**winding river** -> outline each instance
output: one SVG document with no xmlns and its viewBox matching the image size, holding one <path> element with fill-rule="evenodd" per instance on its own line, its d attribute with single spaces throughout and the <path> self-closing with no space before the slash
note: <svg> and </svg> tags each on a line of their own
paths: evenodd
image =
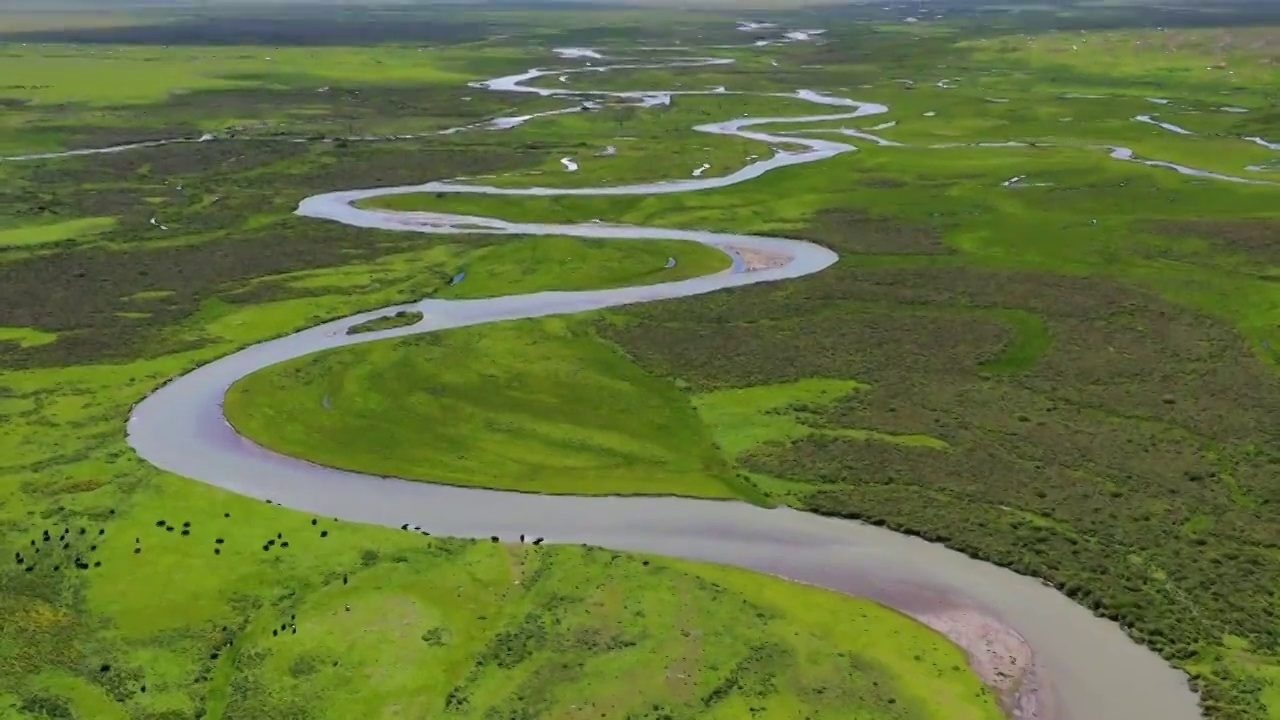
<svg viewBox="0 0 1280 720">
<path fill-rule="evenodd" d="M 680 239 L 717 247 L 735 259 L 730 269 L 712 275 L 663 284 L 579 292 L 550 292 L 472 300 L 428 300 L 353 316 L 243 349 L 175 379 L 138 404 L 128 421 L 128 440 L 139 456 L 166 470 L 235 492 L 313 513 L 390 526 L 415 525 L 436 534 L 469 537 L 539 535 L 558 543 L 582 543 L 731 564 L 880 600 L 940 629 L 968 650 L 975 669 L 1000 692 L 1006 711 L 1013 717 L 1079 720 L 1196 720 L 1200 711 L 1183 675 L 1128 638 L 1115 624 L 1099 619 L 1045 584 L 924 541 L 864 524 L 733 502 L 672 498 L 546 496 L 444 486 L 339 471 L 270 452 L 239 436 L 224 419 L 221 402 L 230 384 L 256 370 L 307 354 L 361 342 L 505 320 L 578 312 L 705 293 L 736 286 L 794 278 L 821 271 L 838 260 L 834 253 L 817 245 L 785 238 L 607 224 L 538 224 L 429 212 L 392 212 L 355 208 L 356 200 L 399 193 L 436 192 L 517 195 L 605 195 L 689 192 L 741 183 L 780 167 L 819 161 L 855 148 L 833 140 L 771 134 L 751 128 L 758 125 L 850 119 L 885 113 L 888 108 L 809 91 L 787 94 L 833 111 L 808 117 L 741 118 L 699 126 L 701 132 L 742 137 L 790 148 L 721 177 L 700 177 L 606 188 L 507 188 L 439 182 L 413 186 L 333 192 L 305 199 L 297 214 L 362 227 L 433 233 L 563 235 L 587 238 Z M 479 88 L 574 98 L 613 96 L 647 107 L 668 102 L 675 91 L 604 92 L 530 87 L 527 83 L 543 76 L 605 71 L 623 65 L 534 71 L 475 84 Z M 420 309 L 425 319 L 413 326 L 351 336 L 344 329 L 392 310 Z M 594 50 L 563 49 L 561 56 L 600 57 Z M 724 60 L 689 59 L 658 66 L 718 63 Z M 756 268 L 745 258 L 764 256 L 776 261 Z"/>
</svg>

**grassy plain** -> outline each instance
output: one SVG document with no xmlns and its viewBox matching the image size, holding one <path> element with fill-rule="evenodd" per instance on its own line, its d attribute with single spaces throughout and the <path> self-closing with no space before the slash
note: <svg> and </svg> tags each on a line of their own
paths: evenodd
<svg viewBox="0 0 1280 720">
<path fill-rule="evenodd" d="M 644 373 L 592 336 L 590 329 L 550 319 L 449 333 L 443 342 L 432 336 L 368 344 L 291 361 L 241 380 L 229 391 L 224 408 L 231 425 L 274 450 L 345 469 L 410 478 L 537 492 L 588 494 L 658 494 L 733 497 L 728 463 L 713 448 L 711 436 L 675 385 Z"/>
<path fill-rule="evenodd" d="M 482 266 L 480 272 L 468 272 L 455 284 L 439 293 L 442 298 L 476 298 L 512 294 L 514 287 L 521 292 L 569 291 L 671 282 L 714 273 L 728 268 L 731 262 L 728 256 L 718 250 L 700 244 L 678 241 L 654 240 L 621 243 L 564 237 L 545 236 L 533 241 L 506 242 L 475 251 L 472 262 Z M 677 260 L 673 267 L 665 267 L 669 259 Z"/>
<path fill-rule="evenodd" d="M 787 169 L 735 188 L 672 196 L 549 197 L 395 196 L 370 203 L 397 209 L 432 209 L 547 223 L 597 217 L 624 223 L 782 234 L 813 239 L 840 251 L 842 262 L 824 273 L 778 287 L 757 287 L 580 319 L 599 337 L 600 349 L 628 356 L 646 375 L 666 378 L 685 395 L 680 403 L 644 411 L 654 419 L 694 408 L 734 472 L 775 501 L 882 524 L 941 542 L 1049 581 L 1191 673 L 1209 717 L 1280 718 L 1275 677 L 1280 639 L 1274 617 L 1280 566 L 1270 508 L 1277 502 L 1280 300 L 1275 187 L 1214 182 L 1110 159 L 1100 145 L 1126 145 L 1147 157 L 1263 180 L 1276 152 L 1246 138 L 1276 141 L 1268 96 L 1274 89 L 1274 28 L 1193 29 L 975 37 L 963 32 L 922 33 L 906 45 L 899 31 L 856 35 L 848 44 L 780 48 L 772 77 L 730 67 L 671 71 L 685 86 L 816 87 L 890 105 L 890 113 L 842 125 L 874 130 L 909 147 L 871 146 L 813 168 Z M 489 329 L 488 335 L 523 337 L 491 348 L 473 372 L 509 362 L 509 347 L 563 342 L 558 334 L 530 325 Z M 1103 54 L 1070 49 L 1083 42 L 1126 48 L 1113 66 Z M 580 402 L 564 391 L 548 419 L 571 418 Z M 1142 113 L 1187 128 L 1188 136 L 1132 119 Z M 1010 140 L 1037 143 L 1035 147 L 976 147 Z M 1206 53 L 1222 55 L 1222 67 L 1197 65 Z M 660 72 L 646 71 L 646 85 L 661 83 Z M 622 71 L 606 81 L 626 88 Z M 702 446 L 670 464 L 687 464 Z"/>
<path fill-rule="evenodd" d="M 994 702 L 966 671 L 962 653 L 932 633 L 872 603 L 714 567 L 572 547 L 559 548 L 450 541 L 306 516 L 171 478 L 145 477 L 145 469 L 119 472 L 135 481 L 127 510 L 98 505 L 96 519 L 64 512 L 44 521 L 52 540 L 12 543 L 25 561 L 4 569 L 4 709 L 14 717 L 351 717 L 351 713 L 446 712 L 469 719 L 520 709 L 538 716 L 564 717 L 583 712 L 615 718 L 657 708 L 673 717 L 734 717 L 749 704 L 772 718 L 819 711 L 824 717 L 953 718 L 957 702 L 975 720 L 999 718 Z M 834 636 L 827 624 L 829 612 L 846 618 Z"/>
<path fill-rule="evenodd" d="M 446 127 L 545 107 L 474 94 L 461 81 L 545 59 L 519 47 L 459 52 L 468 67 L 404 48 L 228 48 L 14 45 L 3 46 L 4 76 L 35 78 L 29 88 L 9 88 L 0 146 L 9 154 L 219 132 L 239 138 L 53 161 L 0 162 L 0 441 L 0 534 L 15 558 L 0 570 L 0 716 L 7 718 L 307 718 L 449 713 L 458 717 L 702 717 L 999 718 L 996 702 L 967 668 L 962 652 L 922 626 L 872 603 L 722 568 L 580 548 L 459 542 L 311 517 L 176 478 L 141 462 L 127 449 L 121 430 L 131 406 L 165 380 L 237 348 L 327 319 L 432 295 L 461 297 L 675 279 L 723 269 L 728 258 L 704 247 L 669 242 L 603 243 L 562 238 L 422 237 L 360 231 L 290 217 L 298 198 L 320 190 L 527 169 L 555 158 L 559 147 L 535 148 L 466 133 L 434 142 L 292 143 L 267 138 L 406 127 Z M 319 93 L 316 87 L 339 81 L 348 91 Z M 711 448 L 705 461 L 728 467 Z"/>
<path fill-rule="evenodd" d="M 809 279 L 589 317 L 508 325 L 401 342 L 452 361 L 447 375 L 376 343 L 298 364 L 306 389 L 265 374 L 252 411 L 320 414 L 320 388 L 340 377 L 364 388 L 447 382 L 449 392 L 401 415 L 414 423 L 464 415 L 470 428 L 506 425 L 460 438 L 477 455 L 515 438 L 531 457 L 574 462 L 572 490 L 747 494 L 892 526 L 1049 580 L 1191 673 L 1212 719 L 1278 718 L 1276 592 L 1280 578 L 1274 523 L 1280 309 L 1274 188 L 1211 183 L 1110 159 L 1090 145 L 1116 141 L 1144 155 L 1242 175 L 1271 154 L 1245 136 L 1272 138 L 1273 57 L 1252 30 L 1036 34 L 956 23 L 831 24 L 830 43 L 722 51 L 745 60 L 733 67 L 590 75 L 591 87 L 654 85 L 788 92 L 800 86 L 890 104 L 891 113 L 853 123 L 910 145 L 1037 140 L 1072 148 L 869 147 L 818 166 L 785 170 L 731 190 L 645 198 L 396 198 L 396 203 L 524 220 L 617 222 L 786 234 L 818 240 L 842 253 L 841 264 Z M 119 432 L 130 406 L 167 378 L 238 347 L 330 318 L 419 298 L 634 282 L 677 253 L 677 272 L 708 270 L 685 249 L 543 240 L 406 237 L 290 218 L 296 200 L 314 191 L 517 172 L 507 183 L 565 184 L 684 177 L 706 161 L 715 175 L 768 148 L 689 133 L 687 126 L 744 112 L 808 112 L 796 101 L 680 97 L 670 108 L 557 115 L 505 132 L 464 132 L 423 141 L 342 141 L 342 137 L 432 130 L 565 106 L 563 101 L 480 93 L 462 82 L 551 63 L 545 47 L 676 38 L 708 44 L 750 41 L 725 18 L 663 16 L 641 31 L 632 19 L 595 30 L 577 13 L 578 28 L 423 49 L 227 47 L 3 46 L 5 78 L 49 60 L 39 88 L 6 89 L 1 154 L 213 133 L 237 138 L 52 162 L 0 163 L 3 230 L 111 217 L 115 224 L 68 241 L 0 248 L 0 529 L 18 554 L 46 528 L 73 534 L 30 574 L 15 563 L 0 575 L 6 631 L 0 644 L 0 708 L 12 715 L 166 718 L 308 716 L 399 704 L 450 685 L 476 718 L 519 701 L 561 718 L 568 696 L 632 700 L 593 713 L 741 716 L 741 698 L 774 677 L 768 712 L 792 718 L 797 697 L 821 717 L 953 717 L 978 688 L 952 651 L 921 635 L 924 673 L 883 643 L 890 616 L 830 625 L 831 615 L 854 619 L 861 603 L 721 570 L 586 551 L 451 543 L 307 517 L 176 479 L 136 461 Z M 454 460 L 452 482 L 511 485 L 530 469 L 508 457 L 510 473 Z M 863 697 L 824 707 L 806 676 Z M 1199 133 L 1184 137 L 1131 119 L 1146 111 Z M 1191 62 L 1224 42 L 1225 70 L 1199 71 Z M 1079 39 L 1109 44 L 1125 61 L 1067 49 Z M 355 697 L 346 689 L 375 666 L 387 683 Z M 621 455 L 652 472 L 600 476 Z M 563 624 L 555 632 L 526 618 L 554 606 Z M 341 397 L 353 413 L 387 396 Z M 583 387 L 606 389 L 621 401 L 602 407 Z M 995 708 L 984 695 L 963 708 L 987 718 Z M 451 597 L 430 580 L 444 575 L 464 589 Z M 441 673 L 380 672 L 423 662 Z M 438 455 L 411 458 L 413 468 L 444 465 Z M 873 679 L 899 702 L 862 692 Z M 167 56 L 190 65 L 151 75 Z M 103 566 L 66 570 L 77 554 Z M 562 172 L 563 156 L 581 160 L 579 173 Z M 544 398 L 516 392 L 536 379 Z M 849 645 L 817 644 L 847 630 Z M 483 371 L 505 373 L 478 392 Z M 602 679 L 624 675 L 630 695 Z"/>
<path fill-rule="evenodd" d="M 373 332 L 416 324 L 424 318 L 422 312 L 401 310 L 374 318 L 351 326 L 346 331 L 348 335 Z"/>
<path fill-rule="evenodd" d="M 67 241 L 75 241 L 85 237 L 89 237 L 110 228 L 114 225 L 114 218 L 107 217 L 103 218 L 87 218 L 50 224 L 0 229 L 0 248 L 8 248 L 39 245 Z"/>
<path fill-rule="evenodd" d="M 51 343 L 57 340 L 57 334 L 43 332 L 32 328 L 18 327 L 5 327 L 0 329 L 0 341 L 16 344 L 21 347 L 37 346 Z"/>
<path fill-rule="evenodd" d="M 154 358 L 5 372 L 1 407 L 8 430 L 3 440 L 6 541 L 20 562 L 0 571 L 4 624 L 2 705 L 13 717 L 349 717 L 351 712 L 443 711 L 470 718 L 520 708 L 558 718 L 587 710 L 615 718 L 634 712 L 733 717 L 749 704 L 770 717 L 794 717 L 799 708 L 831 717 L 952 718 L 959 700 L 970 718 L 997 718 L 995 703 L 966 669 L 961 652 L 901 616 L 868 603 L 785 583 L 746 581 L 732 571 L 581 549 L 449 542 L 302 515 L 175 478 L 137 461 L 124 447 L 119 430 L 130 406 L 165 379 L 244 344 L 358 309 L 423 294 L 423 266 L 467 256 L 464 249 L 431 248 L 382 261 L 318 268 L 275 276 L 282 287 L 303 287 L 307 295 L 245 304 L 234 299 L 246 290 L 234 283 L 168 331 L 202 339 L 199 347 Z M 173 302 L 174 296 L 155 292 L 131 295 L 128 302 Z M 832 611 L 848 619 L 834 643 L 826 624 Z M 23 330 L 4 339 L 24 344 L 39 333 Z M 68 432 L 84 440 L 76 449 L 64 445 Z M 481 277 L 490 266 L 477 261 L 468 266 Z"/>
</svg>

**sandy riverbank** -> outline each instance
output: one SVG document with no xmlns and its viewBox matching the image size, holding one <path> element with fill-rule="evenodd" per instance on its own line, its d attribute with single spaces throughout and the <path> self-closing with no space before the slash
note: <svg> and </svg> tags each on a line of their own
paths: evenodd
<svg viewBox="0 0 1280 720">
<path fill-rule="evenodd" d="M 755 249 L 727 245 L 725 249 L 737 255 L 742 259 L 744 264 L 743 268 L 744 272 L 750 272 L 774 268 L 783 267 L 791 261 L 792 257 L 784 254 L 767 252 Z"/>
<path fill-rule="evenodd" d="M 1056 720 L 1046 694 L 1041 692 L 1043 679 L 1031 647 L 1022 636 L 999 620 L 976 610 L 956 608 L 907 614 L 942 634 L 968 654 L 970 665 L 983 681 L 996 692 L 1002 707 L 1007 715 L 1018 720 Z"/>
</svg>

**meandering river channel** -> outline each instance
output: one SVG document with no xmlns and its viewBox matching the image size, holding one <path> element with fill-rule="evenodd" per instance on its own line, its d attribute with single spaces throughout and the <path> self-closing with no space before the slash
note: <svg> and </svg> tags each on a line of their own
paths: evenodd
<svg viewBox="0 0 1280 720">
<path fill-rule="evenodd" d="M 755 126 L 859 118 L 887 112 L 887 107 L 803 90 L 786 96 L 822 105 L 831 112 L 806 117 L 734 119 L 697 127 L 702 132 L 747 138 L 789 148 L 726 175 L 600 188 L 505 188 L 449 182 L 329 193 L 304 199 L 297 214 L 362 227 L 432 233 L 564 235 L 588 238 L 681 239 L 718 247 L 735 259 L 732 268 L 709 276 L 654 285 L 579 292 L 550 292 L 472 300 L 427 300 L 345 318 L 241 350 L 173 380 L 137 405 L 128 421 L 128 441 L 142 458 L 168 471 L 236 492 L 314 513 L 391 526 L 416 525 L 435 534 L 470 537 L 537 535 L 557 543 L 583 543 L 736 565 L 879 600 L 939 629 L 968 650 L 974 667 L 999 693 L 1011 717 L 1077 720 L 1198 719 L 1197 701 L 1181 673 L 1133 642 L 1115 624 L 1099 619 L 1045 584 L 921 540 L 859 523 L 820 517 L 789 509 L 766 509 L 741 503 L 672 498 L 545 496 L 443 486 L 339 471 L 270 452 L 239 436 L 224 419 L 221 404 L 229 385 L 254 371 L 302 355 L 356 343 L 513 319 L 571 313 L 693 295 L 752 283 L 780 281 L 821 271 L 838 260 L 834 253 L 814 244 L 783 238 L 608 224 L 537 224 L 441 213 L 367 210 L 354 207 L 356 200 L 399 193 L 424 192 L 499 195 L 607 195 L 691 192 L 741 183 L 780 167 L 816 162 L 855 148 L 838 141 L 762 132 Z M 663 105 L 680 92 L 642 90 L 615 92 L 529 87 L 539 77 L 603 71 L 630 64 L 537 70 L 476 84 L 476 88 L 571 98 L 614 97 L 643 106 Z M 406 307 L 422 311 L 425 319 L 413 326 L 348 336 L 346 327 Z M 650 64 L 657 67 L 728 62 L 697 58 Z M 593 49 L 561 49 L 561 57 L 601 58 Z M 748 257 L 773 259 L 761 267 L 743 259 Z"/>
</svg>

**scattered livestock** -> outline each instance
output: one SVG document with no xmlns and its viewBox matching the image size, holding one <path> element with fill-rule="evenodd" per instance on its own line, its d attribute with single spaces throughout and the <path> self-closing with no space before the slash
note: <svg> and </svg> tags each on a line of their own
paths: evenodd
<svg viewBox="0 0 1280 720">
<path fill-rule="evenodd" d="M 71 549 L 74 540 L 67 537 L 78 535 L 83 537 L 92 535 L 89 527 L 79 527 L 75 530 L 67 526 L 58 539 L 64 549 Z M 77 554 L 66 563 L 82 571 L 103 566 L 102 562 L 89 559 L 84 554 Z M 279 637 L 286 629 L 292 635 L 297 635 L 296 613 L 290 613 L 288 622 L 282 622 L 279 628 L 273 628 L 272 637 Z M 14 561 L 28 573 L 37 569 L 37 564 L 20 550 L 14 550 Z M 290 542 L 283 539 L 283 532 L 277 532 L 274 539 L 268 539 L 263 546 L 263 551 L 269 551 L 272 547 L 289 548 Z M 157 519 L 155 527 L 164 528 L 165 532 L 173 532 L 179 529 L 165 519 Z M 225 537 L 214 537 L 214 555 L 221 555 L 221 550 L 227 541 Z M 180 535 L 189 537 L 193 525 L 192 521 L 182 521 L 180 525 Z M 541 537 L 534 537 L 521 533 L 520 542 L 530 541 L 535 545 L 540 545 L 545 540 Z M 133 551 L 134 555 L 142 553 L 141 536 L 135 536 Z M 33 554 L 41 551 L 40 544 L 33 538 L 28 541 Z M 426 537 L 431 534 L 417 526 L 406 524 L 402 528 L 415 530 Z M 52 542 L 52 530 L 46 529 L 40 534 L 44 542 Z M 97 542 L 88 545 L 87 551 L 81 546 L 80 553 L 98 551 Z M 211 652 L 209 658 L 216 661 L 220 658 L 222 648 Z M 345 587 L 350 581 L 349 574 L 343 572 L 342 583 Z M 330 531 L 323 529 L 318 532 L 321 538 L 328 537 Z M 60 571 L 64 563 L 52 565 L 52 571 Z M 311 526 L 319 526 L 319 518 L 311 518 Z M 105 528 L 100 528 L 95 537 L 105 536 Z M 110 671 L 110 665 L 104 664 L 100 670 L 105 673 Z M 495 534 L 490 540 L 496 544 L 502 540 Z M 344 604 L 344 611 L 351 612 L 351 604 Z M 146 692 L 146 685 L 141 685 L 138 692 Z M 231 646 L 233 641 L 228 639 L 225 647 Z M 230 518 L 230 513 L 224 513 L 224 518 Z"/>
<path fill-rule="evenodd" d="M 67 568 L 73 567 L 80 570 L 86 570 L 96 567 L 101 567 L 101 561 L 91 562 L 85 558 L 85 553 L 95 552 L 99 549 L 96 543 L 90 544 L 87 550 L 83 548 L 72 548 L 77 536 L 89 536 L 89 528 L 80 525 L 74 533 L 71 527 L 65 526 L 57 540 L 60 544 L 60 550 L 69 551 L 70 558 L 64 558 Z M 34 558 L 29 558 L 20 551 L 14 551 L 15 564 L 23 567 L 24 572 L 33 572 L 39 567 Z M 34 537 L 28 540 L 28 546 L 33 549 L 33 554 L 41 554 L 41 546 Z M 46 528 L 41 531 L 41 542 L 52 542 L 52 531 Z M 60 563 L 51 566 L 52 571 L 58 571 L 62 569 L 65 563 Z M 97 535 L 101 536 L 105 534 L 105 528 L 100 528 Z"/>
</svg>

